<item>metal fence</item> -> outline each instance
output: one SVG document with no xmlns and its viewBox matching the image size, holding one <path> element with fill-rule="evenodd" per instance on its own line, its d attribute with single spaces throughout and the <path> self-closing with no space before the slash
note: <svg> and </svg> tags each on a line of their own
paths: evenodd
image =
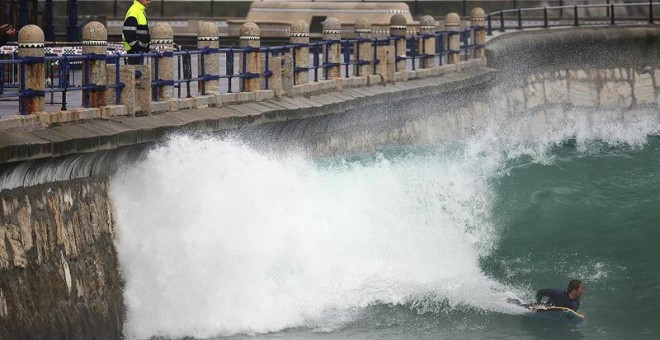
<svg viewBox="0 0 660 340">
<path fill-rule="evenodd" d="M 619 3 L 576 5 L 566 6 L 553 6 L 530 8 L 518 8 L 496 11 L 487 14 L 487 34 L 492 35 L 493 29 L 497 28 L 501 32 L 511 29 L 542 28 L 569 26 L 584 26 L 630 24 L 655 24 L 654 9 L 659 8 L 660 2 L 649 1 L 636 3 Z M 647 17 L 635 16 L 617 16 L 617 9 L 629 9 L 642 9 L 647 10 Z M 580 15 L 581 11 L 600 9 L 605 13 L 603 17 Z M 495 20 L 497 27 L 493 26 Z"/>
<path fill-rule="evenodd" d="M 21 114 L 26 114 L 25 103 L 26 98 L 43 96 L 48 104 L 61 104 L 61 110 L 66 110 L 72 93 L 82 100 L 81 106 L 87 108 L 91 105 L 87 92 L 114 89 L 114 103 L 121 104 L 121 90 L 125 85 L 120 80 L 120 65 L 126 62 L 127 58 L 143 58 L 152 68 L 153 78 L 151 82 L 153 101 L 159 101 L 158 86 L 173 86 L 179 98 L 183 96 L 190 97 L 196 94 L 206 95 L 205 82 L 211 80 L 221 81 L 221 93 L 245 92 L 246 79 L 263 78 L 264 89 L 269 90 L 269 79 L 272 75 L 268 61 L 271 57 L 291 53 L 294 59 L 296 54 L 291 52 L 296 49 L 309 48 L 310 59 L 306 66 L 293 68 L 295 85 L 295 74 L 302 72 L 309 72 L 310 81 L 316 82 L 328 78 L 328 70 L 335 67 L 341 67 L 341 77 L 361 76 L 358 65 L 374 65 L 372 74 L 376 74 L 376 66 L 382 61 L 377 58 L 377 46 L 395 45 L 396 65 L 400 61 L 406 61 L 407 68 L 415 70 L 423 60 L 439 66 L 447 63 L 448 56 L 459 53 L 465 61 L 475 55 L 477 49 L 483 47 L 475 43 L 477 31 L 484 28 L 472 27 L 454 31 L 439 31 L 432 34 L 417 34 L 405 37 L 407 41 L 405 55 L 397 51 L 395 42 L 404 37 L 395 37 L 364 39 L 325 40 L 303 44 L 289 44 L 256 48 L 245 47 L 209 48 L 169 52 L 155 52 L 135 55 L 115 53 L 104 55 L 99 54 L 47 56 L 42 58 L 32 57 L 19 58 L 16 53 L 0 61 L 0 99 L 5 101 L 18 99 L 24 105 L 18 105 L 17 111 Z M 104 59 L 107 65 L 114 65 L 115 82 L 104 85 L 91 84 L 89 79 L 90 62 Z M 46 88 L 42 91 L 36 91 L 26 86 L 26 65 L 43 63 L 46 71 Z M 159 61 L 167 57 L 175 58 L 175 79 L 158 79 Z M 248 53 L 258 52 L 265 61 L 263 71 L 258 73 L 251 73 L 246 70 L 246 60 Z M 219 58 L 221 67 L 219 74 L 209 74 L 204 68 L 204 58 Z M 340 44 L 342 57 L 339 63 L 330 63 L 327 52 L 334 44 Z M 367 56 L 360 55 L 356 44 L 371 44 L 373 53 Z M 460 49 L 455 51 L 448 48 L 449 39 L 455 35 L 460 35 Z M 426 51 L 422 43 L 423 39 L 435 39 L 435 51 Z M 190 85 L 197 84 L 197 91 Z"/>
</svg>

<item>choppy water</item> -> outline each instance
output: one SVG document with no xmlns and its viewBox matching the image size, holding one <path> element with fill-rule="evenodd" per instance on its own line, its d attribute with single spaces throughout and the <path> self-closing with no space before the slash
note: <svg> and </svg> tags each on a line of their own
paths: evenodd
<svg viewBox="0 0 660 340">
<path fill-rule="evenodd" d="M 151 151 L 145 160 L 113 177 L 111 196 L 117 212 L 117 248 L 125 281 L 126 331 L 127 338 L 167 337 L 368 338 L 534 339 L 538 338 L 657 339 L 660 335 L 660 266 L 655 252 L 660 248 L 660 143 L 657 119 L 624 123 L 568 124 L 564 131 L 520 139 L 507 132 L 506 126 L 462 142 L 391 148 L 359 157 L 309 160 L 299 156 L 263 154 L 235 140 L 179 136 Z M 502 300 L 510 292 L 529 300 L 537 288 L 552 287 L 563 288 L 570 278 L 581 278 L 587 285 L 581 309 L 588 319 L 578 328 L 526 317 Z"/>
</svg>

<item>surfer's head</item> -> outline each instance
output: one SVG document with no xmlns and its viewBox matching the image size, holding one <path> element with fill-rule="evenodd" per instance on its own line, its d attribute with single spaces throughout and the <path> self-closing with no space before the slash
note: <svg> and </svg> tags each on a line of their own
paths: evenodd
<svg viewBox="0 0 660 340">
<path fill-rule="evenodd" d="M 569 283 L 568 285 L 567 292 L 570 298 L 574 300 L 579 299 L 580 299 L 584 291 L 584 287 L 583 283 L 579 280 L 575 279 L 572 279 Z"/>
</svg>

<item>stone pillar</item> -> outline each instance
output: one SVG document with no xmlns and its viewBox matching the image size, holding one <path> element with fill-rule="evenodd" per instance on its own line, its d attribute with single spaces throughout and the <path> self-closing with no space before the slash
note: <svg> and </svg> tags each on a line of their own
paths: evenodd
<svg viewBox="0 0 660 340">
<path fill-rule="evenodd" d="M 151 30 L 151 45 L 157 51 L 162 54 L 162 57 L 154 57 L 151 64 L 154 75 L 160 83 L 155 85 L 154 89 L 158 95 L 158 100 L 165 101 L 173 97 L 174 64 L 173 59 L 174 44 L 173 39 L 173 31 L 170 25 L 165 22 L 157 22 Z"/>
<path fill-rule="evenodd" d="M 269 89 L 273 91 L 275 97 L 281 97 L 283 93 L 282 70 L 282 62 L 283 58 L 280 56 L 274 56 L 269 58 L 269 69 L 272 73 L 269 79 Z"/>
<path fill-rule="evenodd" d="M 396 69 L 397 72 L 406 71 L 406 43 L 407 25 L 406 18 L 402 14 L 398 13 L 392 16 L 390 20 L 390 37 L 399 39 L 393 42 L 393 46 L 395 47 Z"/>
<path fill-rule="evenodd" d="M 326 69 L 328 79 L 335 79 L 340 78 L 341 44 L 340 45 L 341 35 L 341 22 L 336 18 L 330 17 L 323 21 L 323 40 L 328 41 L 337 41 L 329 44 L 324 51 L 325 63 L 327 64 Z"/>
<path fill-rule="evenodd" d="M 367 76 L 373 74 L 373 61 L 374 57 L 373 52 L 373 43 L 370 41 L 360 41 L 360 39 L 370 40 L 372 37 L 372 31 L 371 24 L 363 18 L 358 18 L 354 24 L 354 32 L 358 41 L 355 44 L 355 60 L 357 64 L 353 69 L 353 74 L 356 76 Z"/>
<path fill-rule="evenodd" d="M 396 82 L 395 73 L 395 60 L 394 47 L 390 45 L 391 46 L 378 46 L 377 51 L 377 55 L 379 62 L 376 66 L 376 73 L 381 76 L 383 83 L 392 82 Z"/>
<path fill-rule="evenodd" d="M 120 91 L 120 100 L 119 104 L 126 106 L 126 115 L 131 116 L 135 116 L 136 89 L 135 68 L 133 65 L 121 65 L 119 71 L 119 82 L 123 83 L 124 87 Z M 108 84 L 116 84 L 117 74 L 116 64 L 111 64 L 106 66 L 106 71 L 108 82 Z M 108 88 L 105 95 L 107 103 L 107 105 L 113 105 L 117 104 L 117 88 Z"/>
<path fill-rule="evenodd" d="M 41 28 L 35 25 L 30 24 L 22 27 L 18 34 L 18 58 L 30 57 L 35 58 L 32 62 L 25 64 L 25 84 L 20 85 L 30 92 L 22 96 L 19 100 L 20 113 L 33 114 L 44 110 L 44 92 L 46 83 L 45 78 L 45 66 L 43 58 L 45 55 L 44 40 L 44 34 Z"/>
<path fill-rule="evenodd" d="M 305 46 L 293 47 L 294 61 L 294 78 L 295 84 L 301 84 L 309 82 L 309 47 Z M 309 44 L 309 27 L 307 23 L 301 20 L 298 20 L 291 25 L 290 42 L 292 44 Z"/>
<path fill-rule="evenodd" d="M 82 51 L 83 55 L 96 55 L 100 58 L 93 58 L 89 62 L 89 85 L 102 87 L 100 89 L 85 91 L 84 94 L 89 100 L 89 106 L 97 108 L 106 105 L 106 101 L 105 96 L 106 92 L 104 87 L 108 84 L 106 69 L 106 63 L 105 58 L 107 55 L 107 30 L 101 22 L 93 21 L 84 26 L 82 34 Z M 86 68 L 83 66 L 83 79 L 85 79 Z"/>
<path fill-rule="evenodd" d="M 281 73 L 282 93 L 289 95 L 293 93 L 293 59 L 291 54 L 286 54 L 281 57 L 282 58 L 281 65 Z"/>
<path fill-rule="evenodd" d="M 420 63 L 420 68 L 431 68 L 434 66 L 434 62 L 435 58 L 434 55 L 436 48 L 436 41 L 434 35 L 436 29 L 435 20 L 432 16 L 427 15 L 420 17 L 420 32 L 422 36 L 419 43 L 420 48 L 419 52 L 422 56 Z"/>
<path fill-rule="evenodd" d="M 460 55 L 460 16 L 456 13 L 452 12 L 446 15 L 445 24 L 446 30 L 450 31 L 450 35 L 448 39 L 448 64 L 455 64 L 459 62 L 461 58 Z"/>
<path fill-rule="evenodd" d="M 477 47 L 476 48 L 474 58 L 481 58 L 485 57 L 485 31 L 485 11 L 479 7 L 475 7 L 471 12 L 471 25 L 475 30 L 474 43 Z"/>
<path fill-rule="evenodd" d="M 212 22 L 203 22 L 198 28 L 197 47 L 200 51 L 205 48 L 215 49 L 219 49 L 219 30 L 216 24 Z M 213 53 L 211 54 L 205 54 L 203 64 L 204 68 L 204 72 L 202 73 L 202 62 L 199 63 L 199 74 L 203 74 L 214 76 L 219 76 L 220 70 L 220 60 L 217 53 Z M 202 82 L 206 92 L 210 92 L 219 93 L 219 80 L 215 79 L 198 82 L 198 89 L 201 94 L 202 90 Z"/>
<path fill-rule="evenodd" d="M 135 80 L 134 105 L 134 111 L 136 115 L 147 116 L 151 115 L 152 108 L 151 104 L 152 94 L 152 70 L 151 65 L 129 65 L 134 67 L 134 74 L 141 73 L 141 77 Z"/>
<path fill-rule="evenodd" d="M 260 77 L 259 73 L 261 68 L 260 63 L 261 60 L 259 51 L 260 45 L 260 30 L 257 24 L 252 22 L 245 22 L 240 29 L 240 47 L 243 49 L 247 49 L 247 51 L 241 51 L 239 57 L 239 72 L 241 73 L 246 72 L 242 79 L 241 91 L 246 92 L 252 92 L 260 89 Z"/>
</svg>

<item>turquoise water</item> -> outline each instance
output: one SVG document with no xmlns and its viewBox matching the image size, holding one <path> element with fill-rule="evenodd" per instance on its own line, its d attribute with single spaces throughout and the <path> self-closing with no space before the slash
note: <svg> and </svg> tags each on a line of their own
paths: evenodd
<svg viewBox="0 0 660 340">
<path fill-rule="evenodd" d="M 660 335 L 660 269 L 655 251 L 660 248 L 660 143 L 656 127 L 639 122 L 610 126 L 582 126 L 554 132 L 530 140 L 499 132 L 487 133 L 459 142 L 389 148 L 369 155 L 311 160 L 295 154 L 274 155 L 226 138 L 178 136 L 149 152 L 145 160 L 114 175 L 110 192 L 117 212 L 117 251 L 126 285 L 124 297 L 127 308 L 127 338 L 165 337 L 170 338 L 268 338 L 569 339 L 657 339 Z M 522 315 L 523 311 L 503 301 L 512 294 L 529 301 L 538 288 L 563 288 L 571 277 L 582 279 L 586 287 L 581 309 L 587 320 L 577 327 Z"/>
<path fill-rule="evenodd" d="M 508 175 L 493 180 L 498 199 L 493 212 L 497 218 L 500 238 L 497 250 L 482 260 L 483 270 L 502 281 L 534 287 L 547 285 L 561 287 L 571 277 L 584 279 L 587 291 L 582 302 L 582 312 L 587 315 L 587 322 L 579 328 L 580 334 L 590 338 L 660 338 L 660 326 L 657 322 L 660 311 L 660 268 L 656 254 L 660 243 L 660 139 L 653 137 L 641 148 L 631 148 L 627 146 L 592 145 L 587 152 L 578 152 L 574 143 L 568 142 L 552 150 L 553 161 L 546 165 L 530 162 L 526 158 L 510 162 L 511 169 Z"/>
</svg>

